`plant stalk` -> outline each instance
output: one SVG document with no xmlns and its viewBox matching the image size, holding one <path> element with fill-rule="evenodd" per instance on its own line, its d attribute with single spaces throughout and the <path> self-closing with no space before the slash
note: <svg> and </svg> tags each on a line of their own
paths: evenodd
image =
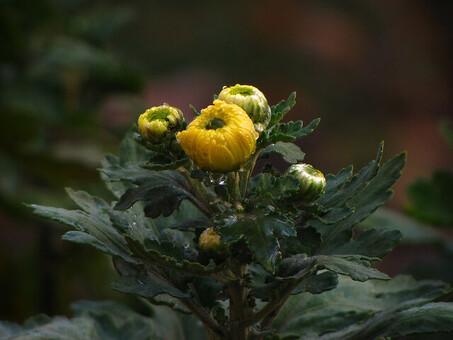
<svg viewBox="0 0 453 340">
<path fill-rule="evenodd" d="M 238 279 L 230 282 L 228 289 L 230 297 L 230 318 L 228 331 L 229 331 L 227 339 L 230 340 L 247 340 L 249 336 L 248 326 L 242 324 L 242 320 L 249 317 L 251 310 L 247 302 L 248 289 L 242 285 L 242 279 L 247 272 L 247 266 L 241 265 L 238 271 Z"/>
</svg>

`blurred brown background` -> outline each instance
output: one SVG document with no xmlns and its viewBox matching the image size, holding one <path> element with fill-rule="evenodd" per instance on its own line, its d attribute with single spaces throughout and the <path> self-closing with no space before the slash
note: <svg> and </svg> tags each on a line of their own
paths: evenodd
<svg viewBox="0 0 453 340">
<path fill-rule="evenodd" d="M 122 298 L 108 288 L 111 271 L 108 259 L 85 247 L 78 247 L 59 240 L 64 228 L 34 218 L 21 202 L 70 207 L 62 188 L 69 186 L 110 198 L 100 183 L 96 169 L 103 152 L 118 152 L 119 141 L 145 108 L 166 102 L 182 109 L 190 121 L 189 103 L 200 109 L 211 103 L 213 94 L 219 92 L 224 85 L 251 84 L 262 90 L 272 105 L 287 97 L 293 91 L 297 91 L 297 104 L 286 119 L 310 121 L 320 116 L 322 120 L 315 133 L 300 142 L 307 161 L 325 173 L 335 172 L 352 163 L 358 169 L 373 158 L 381 140 L 385 141 L 385 160 L 403 150 L 408 150 L 408 163 L 402 178 L 395 187 L 396 193 L 390 205 L 401 211 L 407 202 L 406 186 L 418 177 L 428 177 L 434 169 L 453 169 L 453 155 L 439 134 L 439 120 L 452 116 L 452 2 L 420 0 L 356 0 L 206 1 L 136 1 L 128 3 L 111 0 L 91 1 L 75 0 L 58 1 L 4 0 L 0 3 L 0 91 L 0 290 L 1 294 L 0 319 L 19 321 L 39 312 L 54 314 L 68 313 L 69 303 L 79 299 Z"/>
</svg>

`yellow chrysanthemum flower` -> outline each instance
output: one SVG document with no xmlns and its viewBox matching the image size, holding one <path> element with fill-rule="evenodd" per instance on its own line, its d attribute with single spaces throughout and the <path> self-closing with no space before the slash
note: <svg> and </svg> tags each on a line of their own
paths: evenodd
<svg viewBox="0 0 453 340">
<path fill-rule="evenodd" d="M 178 133 L 176 137 L 179 142 L 186 153 L 199 167 L 207 170 L 220 171 L 226 171 L 235 169 L 245 162 L 255 151 L 258 134 L 255 130 L 253 122 L 242 108 L 234 104 L 228 104 L 220 100 L 214 100 L 213 104 L 202 110 L 200 116 L 193 120 L 185 131 Z"/>
</svg>

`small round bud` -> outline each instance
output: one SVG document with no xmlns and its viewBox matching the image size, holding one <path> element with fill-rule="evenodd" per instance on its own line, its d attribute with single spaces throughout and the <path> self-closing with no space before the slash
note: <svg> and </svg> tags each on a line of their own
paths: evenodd
<svg viewBox="0 0 453 340">
<path fill-rule="evenodd" d="M 217 98 L 228 103 L 235 104 L 241 107 L 249 116 L 253 121 L 256 131 L 260 133 L 266 128 L 270 121 L 271 117 L 271 111 L 266 98 L 262 92 L 253 86 L 236 84 L 235 86 L 229 87 L 224 87 Z"/>
<path fill-rule="evenodd" d="M 199 246 L 202 251 L 207 252 L 213 252 L 215 253 L 220 251 L 224 246 L 220 239 L 220 235 L 215 232 L 212 228 L 208 228 L 202 232 L 199 238 Z"/>
<path fill-rule="evenodd" d="M 173 134 L 181 129 L 185 120 L 182 111 L 174 107 L 165 104 L 160 106 L 150 108 L 140 115 L 138 122 L 139 130 L 142 137 L 152 143 L 161 143 L 166 135 Z"/>
<path fill-rule="evenodd" d="M 326 186 L 326 180 L 322 172 L 314 168 L 309 164 L 300 163 L 302 164 L 298 164 L 292 165 L 287 169 L 287 174 L 294 176 L 299 179 L 300 183 L 299 186 L 299 190 L 297 194 L 297 198 L 307 202 L 311 202 L 316 200 L 323 194 Z"/>
</svg>

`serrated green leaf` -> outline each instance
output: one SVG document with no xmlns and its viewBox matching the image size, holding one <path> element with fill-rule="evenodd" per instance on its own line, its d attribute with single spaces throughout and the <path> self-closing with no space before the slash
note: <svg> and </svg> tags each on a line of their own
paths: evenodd
<svg viewBox="0 0 453 340">
<path fill-rule="evenodd" d="M 217 229 L 222 238 L 222 242 L 229 244 L 233 243 L 243 238 L 254 255 L 258 263 L 269 272 L 274 272 L 276 259 L 277 259 L 280 246 L 278 240 L 278 236 L 295 236 L 296 232 L 291 223 L 283 220 L 277 217 L 258 215 L 259 216 L 242 214 L 238 216 L 234 216 L 221 227 Z"/>
<path fill-rule="evenodd" d="M 282 241 L 282 252 L 285 258 L 289 254 L 302 254 L 313 255 L 314 251 L 319 248 L 322 242 L 320 233 L 315 230 L 317 229 L 310 227 L 304 227 L 296 226 L 297 236 L 294 238 L 288 238 Z"/>
<path fill-rule="evenodd" d="M 218 297 L 222 290 L 223 286 L 220 282 L 208 278 L 198 277 L 194 279 L 194 288 L 196 292 L 200 299 L 201 304 L 206 307 L 211 308 L 215 306 L 217 302 Z"/>
<path fill-rule="evenodd" d="M 310 124 L 303 128 L 303 122 L 299 120 L 295 122 L 291 121 L 287 123 L 279 123 L 271 128 L 263 132 L 258 141 L 258 145 L 264 146 L 275 143 L 280 142 L 292 142 L 307 136 L 307 135 L 311 134 L 316 127 L 320 123 L 320 118 L 313 120 Z"/>
<path fill-rule="evenodd" d="M 304 255 L 294 255 L 296 256 L 287 257 L 281 260 L 276 269 L 275 276 L 270 276 L 266 271 L 260 272 L 254 269 L 254 276 L 259 275 L 252 281 L 254 282 L 252 292 L 253 295 L 261 299 L 267 300 L 275 295 L 278 288 L 288 283 L 292 283 L 296 281 L 301 282 L 301 275 L 303 275 L 306 279 L 312 276 L 316 275 L 316 268 L 317 264 L 315 260 Z M 315 284 L 311 285 L 309 281 L 305 281 L 306 285 L 300 289 L 308 288 L 307 290 L 311 288 L 316 289 Z M 294 291 L 299 293 L 297 286 Z M 320 288 L 323 284 L 323 283 L 319 284 Z"/>
<path fill-rule="evenodd" d="M 135 124 L 128 132 L 125 137 L 122 141 L 120 145 L 120 151 L 119 164 L 124 165 L 131 162 L 136 162 L 147 161 L 154 154 L 148 150 L 144 147 L 136 142 L 135 138 L 138 132 L 138 128 Z"/>
<path fill-rule="evenodd" d="M 111 287 L 115 290 L 129 294 L 138 295 L 147 298 L 153 298 L 158 295 L 165 294 L 178 298 L 188 298 L 190 295 L 181 291 L 175 287 L 174 287 L 172 283 L 162 278 L 152 275 L 148 273 L 146 276 L 119 277 L 112 283 Z"/>
<path fill-rule="evenodd" d="M 382 142 L 377 153 L 376 159 L 372 161 L 366 166 L 359 171 L 359 173 L 352 175 L 352 165 L 348 168 L 341 170 L 337 176 L 333 177 L 329 176 L 326 178 L 327 182 L 325 194 L 320 199 L 318 203 L 326 207 L 341 207 L 363 190 L 377 174 L 379 170 L 379 164 L 382 157 L 383 147 Z M 328 182 L 333 181 L 333 184 Z"/>
<path fill-rule="evenodd" d="M 416 306 L 422 307 L 450 291 L 447 284 L 437 281 L 417 281 L 407 276 L 399 276 L 389 281 L 380 281 L 372 280 L 365 282 L 356 282 L 341 276 L 337 288 L 319 295 L 301 294 L 290 297 L 278 316 L 273 325 L 281 337 L 298 335 L 298 339 L 310 340 L 314 339 L 319 340 L 347 339 L 352 340 L 374 339 L 380 335 L 349 338 L 343 336 L 343 331 L 350 327 L 363 325 L 375 315 L 378 316 L 380 312 L 390 315 L 396 310 L 408 310 Z M 398 322 L 383 323 L 380 331 L 384 332 L 393 327 L 398 329 Z M 427 319 L 427 326 L 432 320 Z M 432 329 L 438 326 L 437 322 Z"/>
<path fill-rule="evenodd" d="M 324 224 L 326 225 L 330 225 L 335 224 L 340 222 L 355 212 L 355 208 L 345 205 L 330 210 L 325 214 L 321 216 L 318 216 L 319 220 Z"/>
<path fill-rule="evenodd" d="M 127 238 L 129 248 L 133 251 L 134 255 L 138 257 L 142 261 L 162 268 L 169 269 L 197 276 L 207 276 L 215 278 L 222 276 L 221 272 L 227 264 L 217 266 L 211 262 L 206 266 L 199 263 L 186 260 L 178 261 L 178 259 L 170 255 L 165 255 L 159 251 L 163 249 L 149 249 L 139 242 L 131 239 Z"/>
<path fill-rule="evenodd" d="M 349 232 L 349 238 L 352 238 L 352 228 L 367 217 L 379 207 L 390 199 L 393 192 L 389 189 L 399 177 L 405 162 L 405 154 L 403 153 L 395 157 L 389 161 L 379 170 L 377 162 L 372 162 L 349 181 L 345 183 L 334 201 L 331 201 L 335 207 L 345 204 L 354 208 L 354 213 L 341 221 L 333 225 L 329 225 L 322 223 L 319 219 L 310 221 L 308 224 L 314 227 L 322 234 L 323 242 L 321 248 L 317 250 L 316 254 L 336 254 L 338 249 L 344 246 L 345 235 Z M 360 252 L 361 255 L 368 256 L 369 249 L 363 247 Z M 385 235 L 391 237 L 390 243 L 397 237 L 392 233 Z M 379 160 L 381 152 L 378 152 L 377 160 Z M 358 251 L 359 245 L 358 243 L 355 251 Z M 384 248 L 379 250 L 383 253 Z"/>
<path fill-rule="evenodd" d="M 152 250 L 157 252 L 164 256 L 180 261 L 184 260 L 184 244 L 180 244 L 185 241 L 180 239 L 174 243 L 170 241 L 163 239 L 159 240 L 144 239 L 144 248 L 148 250 Z"/>
<path fill-rule="evenodd" d="M 153 319 L 141 315 L 127 307 L 113 302 L 98 302 L 80 301 L 72 305 L 76 315 L 73 319 L 68 319 L 64 317 L 54 317 L 52 318 L 40 316 L 34 317 L 26 321 L 23 326 L 16 325 L 14 332 L 9 334 L 7 339 L 12 340 L 109 340 L 136 339 L 139 340 L 177 340 L 184 336 L 182 330 L 175 327 L 171 329 L 165 329 L 169 322 L 169 315 L 166 315 L 168 322 L 162 317 L 165 311 L 160 311 L 162 314 Z M 178 321 L 173 318 L 173 322 Z"/>
<path fill-rule="evenodd" d="M 101 161 L 102 169 L 99 169 L 101 178 L 104 182 L 106 186 L 110 191 L 116 198 L 120 198 L 124 194 L 126 190 L 133 187 L 133 183 L 123 181 L 115 180 L 111 180 L 109 175 L 103 171 L 111 168 L 120 167 L 120 162 L 119 158 L 113 155 L 105 155 Z"/>
<path fill-rule="evenodd" d="M 288 175 L 276 177 L 268 173 L 260 173 L 250 179 L 249 184 L 250 200 L 257 203 L 268 200 L 275 202 L 288 198 L 293 194 L 299 190 L 299 180 L 293 176 Z"/>
<path fill-rule="evenodd" d="M 318 264 L 333 272 L 340 274 L 346 275 L 350 276 L 353 280 L 362 282 L 367 280 L 374 279 L 387 280 L 391 278 L 385 274 L 380 272 L 376 269 L 370 267 L 370 260 L 359 256 L 337 256 L 314 256 Z"/>
<path fill-rule="evenodd" d="M 301 271 L 314 266 L 315 262 L 312 258 L 308 257 L 304 254 L 298 254 L 293 256 L 282 259 L 277 268 L 276 275 L 279 279 L 283 278 L 285 281 L 290 280 L 294 280 L 294 276 Z"/>
<path fill-rule="evenodd" d="M 199 218 L 195 219 L 191 219 L 179 222 L 168 227 L 172 229 L 177 229 L 183 231 L 194 231 L 198 229 L 203 229 L 203 230 L 207 228 L 211 225 L 211 223 L 208 219 L 204 218 Z"/>
<path fill-rule="evenodd" d="M 292 293 L 292 295 L 300 294 L 301 293 L 320 294 L 326 291 L 332 290 L 337 287 L 338 283 L 338 274 L 331 272 L 328 271 L 309 276 L 302 281 Z"/>
<path fill-rule="evenodd" d="M 326 177 L 326 185 L 325 192 L 322 197 L 318 201 L 318 203 L 326 207 L 332 207 L 340 198 L 344 194 L 340 192 L 343 187 L 353 174 L 353 167 L 352 165 L 347 168 L 342 169 L 337 175 L 329 174 Z"/>
<path fill-rule="evenodd" d="M 124 210 L 129 208 L 138 201 L 147 201 L 144 210 L 147 217 L 155 218 L 162 214 L 164 216 L 169 216 L 179 205 L 183 199 L 197 200 L 190 191 L 183 176 L 174 171 L 164 170 L 166 171 L 149 171 L 147 177 L 128 177 L 138 187 L 127 190 L 116 205 L 115 209 L 120 210 Z"/>
<path fill-rule="evenodd" d="M 377 258 L 382 258 L 390 252 L 397 244 L 401 239 L 402 235 L 400 231 L 396 230 L 390 230 L 382 229 L 378 230 L 374 229 L 369 229 L 371 230 L 362 231 L 356 239 L 352 239 L 349 231 L 344 231 L 337 234 L 336 238 L 336 246 L 331 248 L 327 247 L 323 249 L 323 254 L 330 255 L 336 254 L 339 255 L 360 255 Z"/>
<path fill-rule="evenodd" d="M 69 231 L 64 234 L 63 233 L 62 239 L 68 241 L 76 243 L 81 244 L 89 245 L 107 254 L 109 254 L 113 255 L 109 249 L 101 242 L 95 237 L 91 235 L 84 232 L 78 231 Z"/>
<path fill-rule="evenodd" d="M 323 340 L 334 340 L 339 339 L 350 340 L 373 339 L 377 338 L 381 339 L 398 338 L 406 335 L 418 333 L 453 332 L 453 303 L 437 302 L 439 303 L 430 303 L 420 306 L 416 302 L 414 307 L 410 308 L 411 304 L 397 307 L 380 313 L 371 318 L 364 323 L 355 324 L 342 331 L 327 334 L 319 338 Z"/>
<path fill-rule="evenodd" d="M 301 151 L 299 147 L 292 143 L 278 142 L 268 146 L 260 153 L 259 158 L 260 159 L 268 158 L 270 155 L 275 154 L 280 156 L 289 163 L 294 164 L 302 161 L 305 157 L 305 153 Z"/>
<path fill-rule="evenodd" d="M 70 232 L 64 235 L 64 239 L 90 245 L 113 256 L 118 256 L 124 260 L 131 263 L 138 263 L 132 257 L 125 240 L 112 225 L 108 216 L 105 212 L 100 211 L 89 213 L 79 210 L 69 210 L 58 208 L 46 207 L 35 205 L 29 205 L 33 208 L 34 213 L 42 217 L 57 221 L 75 228 L 78 232 Z M 89 236 L 80 235 L 81 233 L 89 235 Z"/>
<path fill-rule="evenodd" d="M 273 126 L 277 123 L 294 107 L 296 103 L 295 98 L 296 100 L 296 92 L 292 92 L 288 98 L 287 101 L 283 100 L 276 105 L 271 107 L 271 119 L 268 125 L 268 129 L 269 128 Z"/>
<path fill-rule="evenodd" d="M 176 160 L 177 161 L 169 161 L 164 163 L 148 162 L 143 162 L 139 163 L 139 166 L 145 169 L 150 170 L 158 171 L 167 170 L 172 170 L 176 169 L 181 166 L 182 166 L 189 161 L 189 157 L 184 157 L 184 158 Z"/>
</svg>

